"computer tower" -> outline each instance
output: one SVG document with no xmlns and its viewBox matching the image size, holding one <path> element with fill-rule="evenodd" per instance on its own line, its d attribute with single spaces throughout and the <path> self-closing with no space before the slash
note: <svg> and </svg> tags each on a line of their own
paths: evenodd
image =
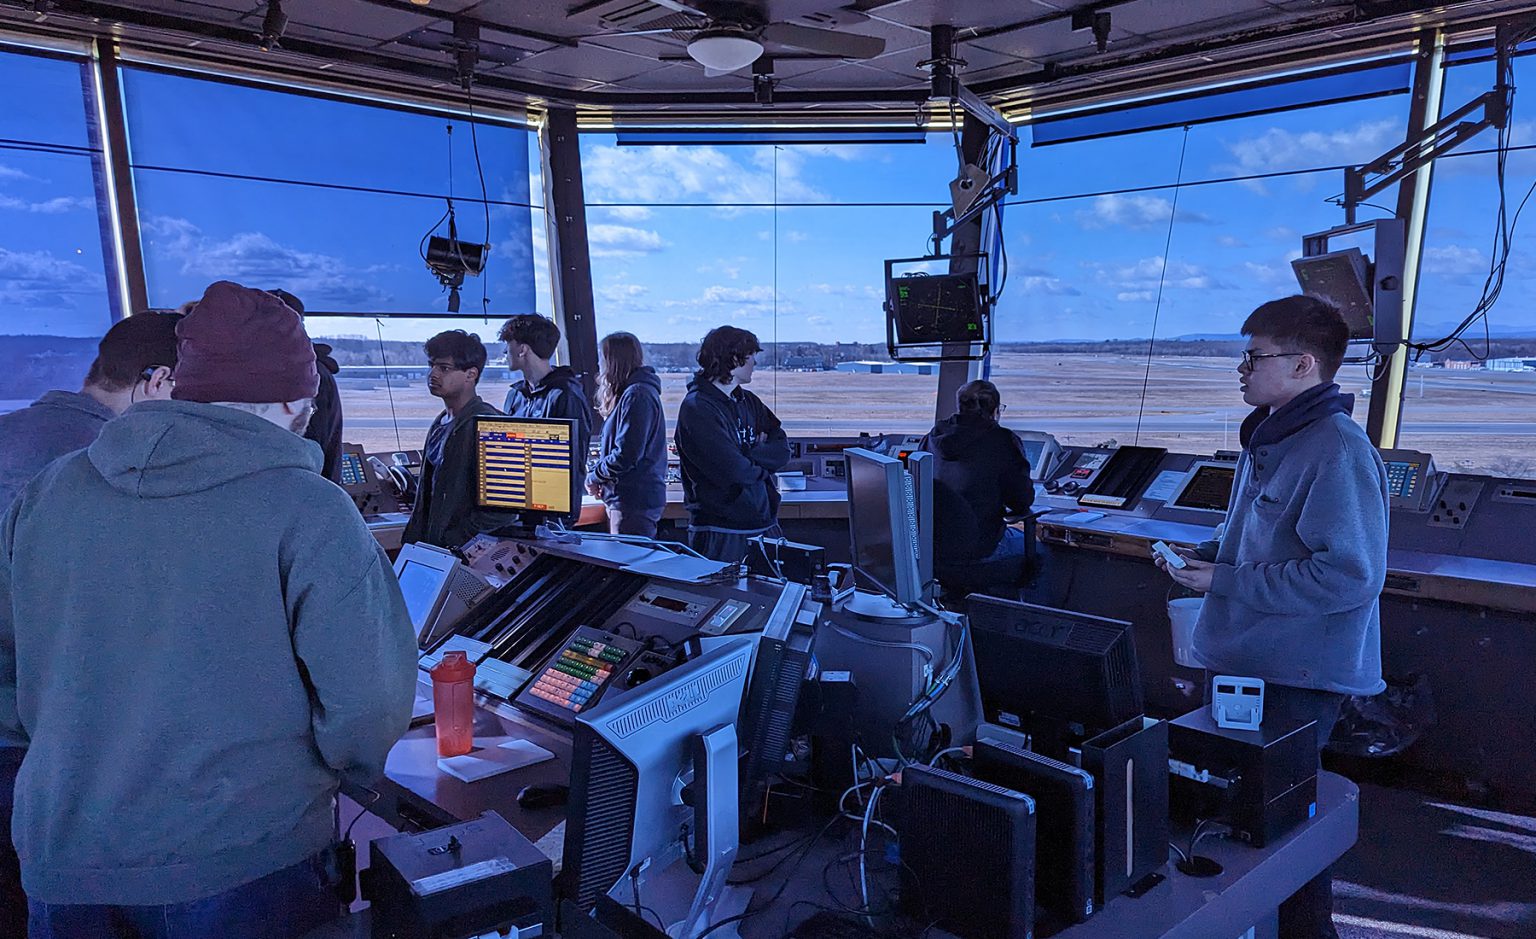
<svg viewBox="0 0 1536 939">
<path fill-rule="evenodd" d="M 973 747 L 973 774 L 978 778 L 1031 796 L 1037 805 L 1037 824 L 1035 870 L 1037 918 L 1044 924 L 1048 920 L 1067 924 L 1085 921 L 1095 910 L 1095 881 L 1096 793 L 1092 773 L 1005 743 L 983 740 Z"/>
<path fill-rule="evenodd" d="M 1287 720 L 1284 715 L 1268 715 L 1258 731 L 1226 729 L 1217 726 L 1206 706 L 1171 721 L 1169 743 L 1172 818 L 1188 823 L 1209 818 L 1230 825 L 1235 838 L 1262 848 L 1316 814 L 1318 760 L 1315 721 Z"/>
<path fill-rule="evenodd" d="M 1082 744 L 1082 766 L 1094 774 L 1096 780 L 1098 827 L 1096 849 L 1099 874 L 1097 897 L 1099 906 L 1142 881 L 1167 863 L 1169 834 L 1169 731 L 1167 722 L 1137 717 Z"/>
<path fill-rule="evenodd" d="M 912 764 L 903 771 L 899 794 L 902 873 L 901 906 L 904 913 L 923 923 L 932 923 L 964 939 L 1033 939 L 1034 921 L 1035 801 L 1028 796 L 1003 787 L 936 768 Z"/>
</svg>

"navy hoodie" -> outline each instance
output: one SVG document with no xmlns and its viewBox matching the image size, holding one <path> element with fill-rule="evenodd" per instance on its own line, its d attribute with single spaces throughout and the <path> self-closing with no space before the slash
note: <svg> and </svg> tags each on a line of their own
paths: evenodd
<svg viewBox="0 0 1536 939">
<path fill-rule="evenodd" d="M 776 524 L 779 496 L 773 475 L 789 461 L 788 441 L 779 420 L 756 395 L 738 386 L 729 397 L 699 372 L 688 385 L 688 392 L 680 408 L 675 439 L 681 466 L 685 505 L 690 514 L 691 528 L 736 533 L 758 534 Z"/>
<path fill-rule="evenodd" d="M 532 418 L 568 419 L 577 421 L 577 461 L 575 477 L 578 482 L 585 479 L 588 453 L 592 434 L 593 416 L 580 376 L 567 366 L 553 368 L 537 385 L 532 385 L 525 379 L 520 379 L 509 388 L 503 410 L 509 417 Z M 579 507 L 569 517 L 573 521 L 579 516 Z"/>
<path fill-rule="evenodd" d="M 343 432 L 343 420 L 338 388 L 335 376 L 339 373 L 339 365 L 331 355 L 332 347 L 323 343 L 313 343 L 320 382 L 314 401 L 314 410 L 303 437 L 319 444 L 323 454 L 322 475 L 340 484 L 340 455 Z"/>
<path fill-rule="evenodd" d="M 920 446 L 935 455 L 935 536 L 936 562 L 943 564 L 977 560 L 990 556 L 1002 537 L 1005 515 L 1029 513 L 1034 497 L 1029 464 L 1018 436 L 994 420 L 975 414 L 958 414 L 937 423 Z"/>
<path fill-rule="evenodd" d="M 650 366 L 642 366 L 631 373 L 613 411 L 604 423 L 600 438 L 600 456 L 590 469 L 587 482 L 601 486 L 605 503 L 619 508 L 624 514 L 645 515 L 659 519 L 666 502 L 665 479 L 667 456 L 665 419 L 660 395 L 661 381 Z"/>
<path fill-rule="evenodd" d="M 0 522 L 0 743 L 27 749 L 15 787 L 14 836 L 27 895 L 49 904 L 162 905 L 206 898 L 300 862 L 334 841 L 332 801 L 342 778 L 366 786 L 382 773 L 387 753 L 408 724 L 416 679 L 415 636 L 391 566 L 344 491 L 319 476 L 321 453 L 316 445 L 254 414 L 214 404 L 150 400 L 108 423 L 92 446 L 50 464 L 23 492 Z"/>
</svg>

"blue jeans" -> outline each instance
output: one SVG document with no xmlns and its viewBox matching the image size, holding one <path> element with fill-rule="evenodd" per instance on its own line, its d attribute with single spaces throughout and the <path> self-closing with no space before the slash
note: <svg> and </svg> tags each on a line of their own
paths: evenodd
<svg viewBox="0 0 1536 939">
<path fill-rule="evenodd" d="M 323 852 L 297 864 L 216 895 L 191 902 L 159 906 L 56 905 L 30 901 L 29 939 L 283 939 L 301 936 L 339 916 L 341 911 L 327 859 L 330 852 Z"/>
<path fill-rule="evenodd" d="M 1016 527 L 1004 525 L 1002 536 L 992 553 L 982 561 L 989 562 L 1016 559 L 1022 560 L 1026 557 L 1028 544 L 1025 534 Z"/>
</svg>

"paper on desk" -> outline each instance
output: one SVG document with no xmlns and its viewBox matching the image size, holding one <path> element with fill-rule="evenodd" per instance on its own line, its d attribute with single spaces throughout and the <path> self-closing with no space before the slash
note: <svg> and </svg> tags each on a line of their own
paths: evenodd
<svg viewBox="0 0 1536 939">
<path fill-rule="evenodd" d="M 634 573 L 682 582 L 699 583 L 719 576 L 723 570 L 730 566 L 721 562 L 682 555 L 664 554 L 656 551 L 655 556 L 640 562 L 626 565 L 625 569 Z"/>
<path fill-rule="evenodd" d="M 444 652 L 449 651 L 464 651 L 469 661 L 476 661 L 490 651 L 490 644 L 466 637 L 455 635 L 448 638 L 440 647 L 429 653 L 422 654 L 418 660 L 418 667 L 424 671 L 428 671 L 440 663 Z"/>
<path fill-rule="evenodd" d="M 478 748 L 469 754 L 454 757 L 438 758 L 437 765 L 442 771 L 465 782 L 471 782 L 539 763 L 554 757 L 553 753 L 526 740 L 514 739 L 496 745 Z"/>
<path fill-rule="evenodd" d="M 1141 495 L 1143 499 L 1166 502 L 1172 497 L 1187 474 L 1182 471 L 1165 471 L 1160 473 Z"/>
<path fill-rule="evenodd" d="M 566 823 L 563 819 L 558 824 L 535 843 L 535 847 L 553 862 L 553 873 L 559 874 L 563 865 L 563 851 Z"/>
</svg>

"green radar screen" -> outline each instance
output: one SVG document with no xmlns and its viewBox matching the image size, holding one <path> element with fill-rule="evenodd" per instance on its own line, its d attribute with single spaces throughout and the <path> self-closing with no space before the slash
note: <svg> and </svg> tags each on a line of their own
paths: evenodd
<svg viewBox="0 0 1536 939">
<path fill-rule="evenodd" d="M 893 282 L 893 313 L 897 343 L 903 345 L 947 343 L 972 343 L 983 339 L 978 281 L 975 274 L 939 274 L 935 275 L 902 277 Z"/>
</svg>

